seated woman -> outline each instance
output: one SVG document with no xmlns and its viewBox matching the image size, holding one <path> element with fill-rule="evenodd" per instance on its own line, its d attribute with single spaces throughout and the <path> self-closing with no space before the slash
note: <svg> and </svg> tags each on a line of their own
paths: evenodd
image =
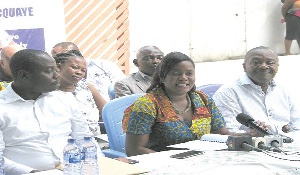
<svg viewBox="0 0 300 175">
<path fill-rule="evenodd" d="M 195 91 L 195 65 L 192 59 L 180 52 L 171 52 L 162 59 L 153 76 L 153 80 L 146 94 L 135 101 L 135 103 L 125 110 L 123 120 L 123 129 L 126 134 L 126 152 L 128 156 L 150 153 L 157 151 L 167 150 L 167 146 L 194 140 L 199 139 L 205 134 L 211 133 L 229 135 L 238 135 L 229 132 L 225 126 L 224 120 L 221 114 L 215 105 L 214 101 L 204 93 L 200 91 Z"/>
<path fill-rule="evenodd" d="M 82 104 L 81 107 L 82 115 L 86 116 L 86 118 L 89 124 L 90 129 L 95 136 L 101 134 L 99 124 L 98 124 L 102 109 L 106 102 L 102 97 L 98 91 L 91 85 L 85 82 L 86 68 L 86 61 L 80 52 L 76 50 L 72 50 L 65 53 L 60 53 L 53 56 L 57 64 L 58 69 L 60 74 L 60 83 L 59 90 L 65 93 L 72 93 L 77 100 Z"/>
</svg>

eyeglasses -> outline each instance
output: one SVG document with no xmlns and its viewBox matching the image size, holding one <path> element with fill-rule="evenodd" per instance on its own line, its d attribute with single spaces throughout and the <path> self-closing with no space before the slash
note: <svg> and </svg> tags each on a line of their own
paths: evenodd
<svg viewBox="0 0 300 175">
<path fill-rule="evenodd" d="M 147 55 L 142 58 L 142 59 L 146 61 L 153 60 L 156 58 L 156 59 L 161 60 L 162 60 L 164 56 L 162 55 Z"/>
</svg>

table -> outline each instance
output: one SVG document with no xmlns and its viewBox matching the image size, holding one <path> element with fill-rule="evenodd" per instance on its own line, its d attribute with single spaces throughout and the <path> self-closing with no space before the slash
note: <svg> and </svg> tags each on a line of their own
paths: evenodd
<svg viewBox="0 0 300 175">
<path fill-rule="evenodd" d="M 191 175 L 195 174 L 208 175 L 224 174 L 237 175 L 300 175 L 300 157 L 299 153 L 293 154 L 300 149 L 300 132 L 287 135 L 295 139 L 294 143 L 284 143 L 282 149 L 289 155 L 285 155 L 281 153 L 270 152 L 242 151 L 217 151 L 213 149 L 221 149 L 224 147 L 218 143 L 208 143 L 210 144 L 214 144 L 214 147 L 207 145 L 207 142 L 198 140 L 187 143 L 180 144 L 180 146 L 187 146 L 189 145 L 194 149 L 204 150 L 205 154 L 183 159 L 170 158 L 171 155 L 186 151 L 187 150 L 173 150 L 142 155 L 129 157 L 131 159 L 138 160 L 140 163 L 133 165 L 127 164 L 119 161 L 103 157 L 99 159 L 100 175 L 119 175 L 132 174 L 155 175 L 178 175 L 187 174 Z M 35 175 L 46 175 L 51 173 L 53 175 L 62 175 L 62 171 L 54 170 L 43 172 L 33 174 Z M 293 159 L 299 161 L 289 161 L 283 159 Z"/>
<path fill-rule="evenodd" d="M 122 175 L 137 174 L 141 174 L 149 171 L 150 170 L 139 165 L 130 164 L 126 163 L 113 159 L 105 157 L 99 157 L 98 159 L 99 171 L 99 175 Z M 55 169 L 56 170 L 52 170 L 28 174 L 26 175 L 63 175 L 63 171 Z"/>
<path fill-rule="evenodd" d="M 132 159 L 138 160 L 140 165 L 151 170 L 147 173 L 144 173 L 148 175 L 164 175 L 171 174 L 169 175 L 190 174 L 213 175 L 219 174 L 244 175 L 300 175 L 300 154 L 292 154 L 299 150 L 300 150 L 300 140 L 296 140 L 292 143 L 284 143 L 281 150 L 290 151 L 288 156 L 281 153 L 270 152 L 242 151 L 220 151 L 206 150 L 204 154 L 184 159 L 178 159 L 170 158 L 171 155 L 186 151 L 184 150 L 174 150 L 130 157 Z M 293 138 L 300 138 L 300 133 L 290 136 Z M 200 142 L 198 141 L 191 141 L 195 143 L 193 147 Z M 288 159 L 299 160 L 297 161 L 289 161 L 283 159 Z"/>
</svg>

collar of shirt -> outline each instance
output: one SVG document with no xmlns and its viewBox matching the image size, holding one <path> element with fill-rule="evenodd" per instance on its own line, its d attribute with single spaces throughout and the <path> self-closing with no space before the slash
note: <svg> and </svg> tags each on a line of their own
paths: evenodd
<svg viewBox="0 0 300 175">
<path fill-rule="evenodd" d="M 0 102 L 3 103 L 9 103 L 14 102 L 19 100 L 23 101 L 27 101 L 25 100 L 16 93 L 12 88 L 12 83 L 8 85 L 5 90 L 1 91 L 0 96 Z M 46 93 L 42 94 L 39 98 L 43 96 L 47 95 L 50 93 Z"/>
<path fill-rule="evenodd" d="M 246 85 L 246 84 L 258 86 L 254 84 L 252 80 L 248 77 L 246 73 L 240 77 L 240 81 L 241 85 Z M 275 83 L 274 79 L 269 83 L 270 85 L 270 87 L 272 87 L 276 86 L 276 81 Z"/>
<path fill-rule="evenodd" d="M 143 78 L 151 81 L 152 79 L 152 77 L 148 75 L 147 75 L 144 73 L 140 71 L 139 72 Z"/>
</svg>

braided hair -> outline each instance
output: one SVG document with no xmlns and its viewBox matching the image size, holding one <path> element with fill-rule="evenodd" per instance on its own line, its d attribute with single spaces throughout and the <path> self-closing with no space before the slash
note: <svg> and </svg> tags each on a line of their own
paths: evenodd
<svg viewBox="0 0 300 175">
<path fill-rule="evenodd" d="M 57 64 L 61 64 L 65 62 L 68 58 L 73 57 L 79 57 L 84 58 L 80 51 L 76 50 L 71 50 L 65 53 L 59 53 L 53 56 L 53 57 L 55 60 Z"/>
</svg>

